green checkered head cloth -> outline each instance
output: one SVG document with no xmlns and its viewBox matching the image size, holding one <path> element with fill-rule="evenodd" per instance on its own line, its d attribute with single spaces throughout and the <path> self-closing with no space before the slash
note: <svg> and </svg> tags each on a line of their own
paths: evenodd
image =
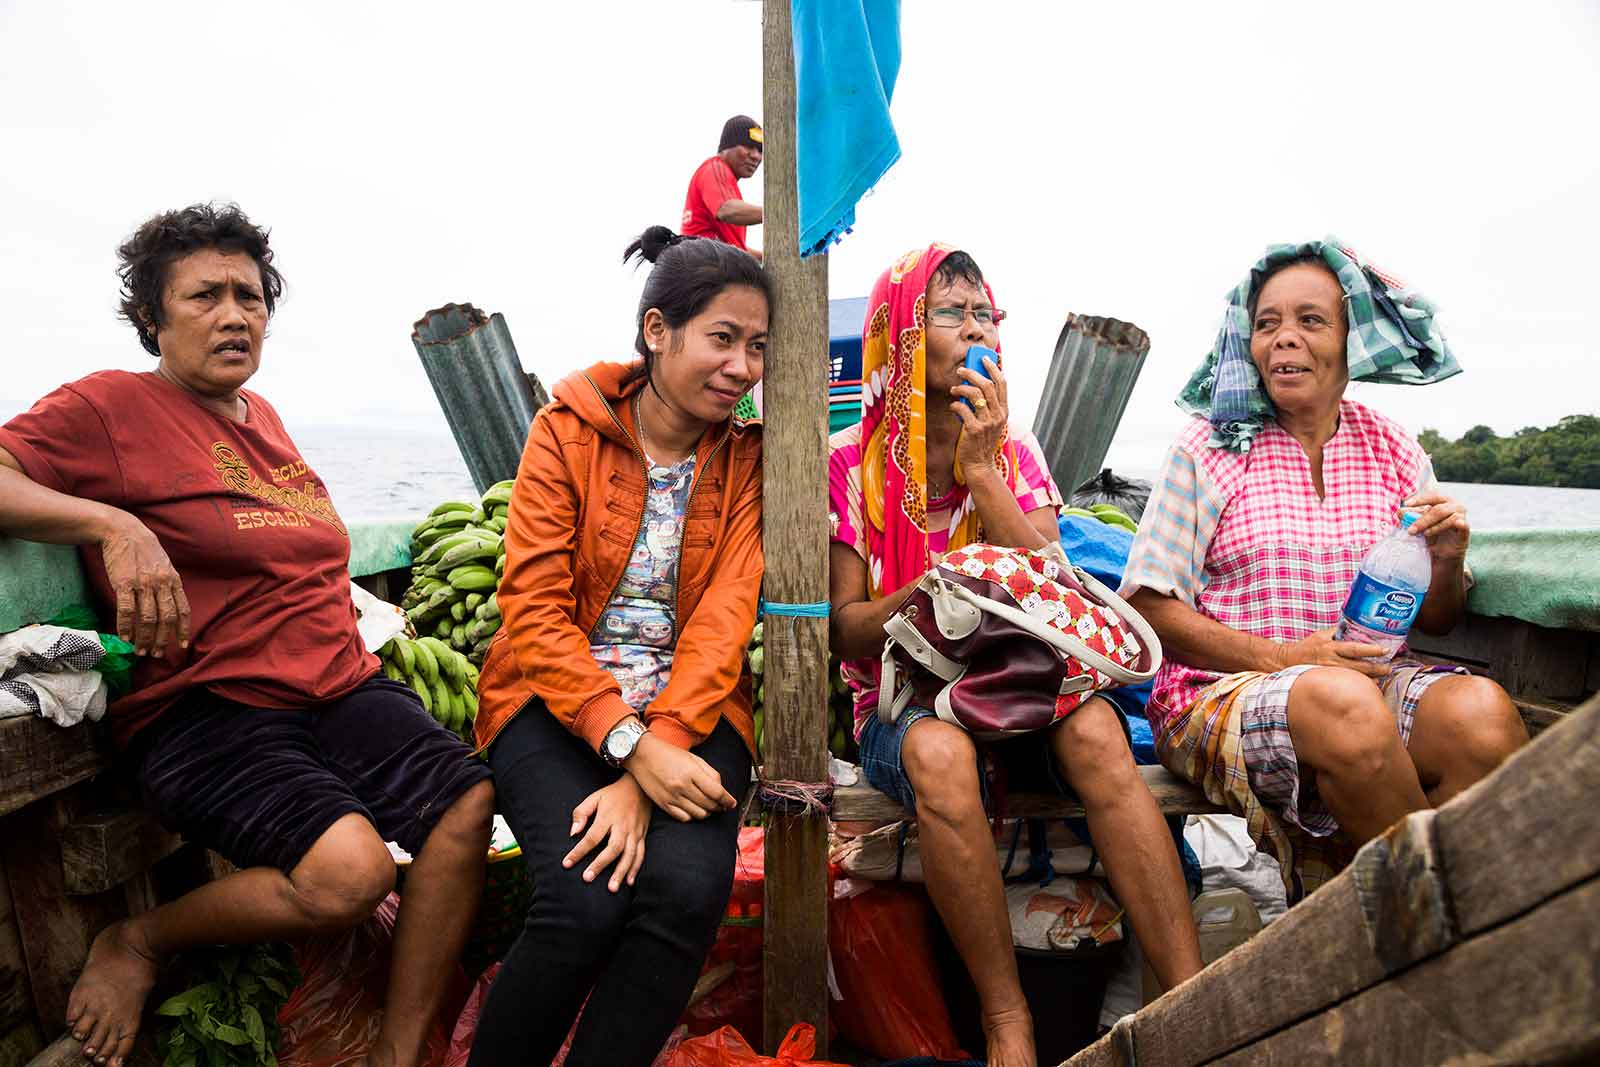
<svg viewBox="0 0 1600 1067">
<path fill-rule="evenodd" d="M 1427 298 L 1363 261 L 1356 252 L 1331 236 L 1322 241 L 1270 246 L 1248 275 L 1229 295 L 1224 318 L 1213 348 L 1180 393 L 1176 403 L 1185 412 L 1205 418 L 1213 425 L 1210 446 L 1243 452 L 1276 411 L 1250 355 L 1250 305 L 1265 275 L 1282 264 L 1309 258 L 1320 259 L 1334 273 L 1343 289 L 1348 330 L 1347 357 L 1350 379 L 1393 384 L 1426 385 L 1449 378 L 1461 370 L 1435 322 L 1435 307 Z"/>
</svg>

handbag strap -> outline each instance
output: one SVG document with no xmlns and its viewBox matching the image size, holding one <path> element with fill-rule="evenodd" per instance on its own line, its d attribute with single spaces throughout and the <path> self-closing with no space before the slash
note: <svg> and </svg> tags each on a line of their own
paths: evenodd
<svg viewBox="0 0 1600 1067">
<path fill-rule="evenodd" d="M 1151 642 L 1147 647 L 1151 655 L 1151 669 L 1147 671 L 1132 670 L 1095 651 L 1076 638 L 1034 618 L 1022 609 L 976 593 L 954 581 L 948 586 L 959 597 L 987 612 L 1008 621 L 1061 652 L 1077 659 L 1122 685 L 1140 684 L 1153 678 L 1162 661 L 1159 642 L 1148 624 L 1114 594 L 1110 594 L 1111 606 L 1123 619 L 1140 639 Z M 1097 589 L 1090 590 L 1097 593 L 1105 589 L 1096 582 Z"/>
<path fill-rule="evenodd" d="M 946 656 L 933 646 L 912 623 L 898 612 L 884 622 L 883 629 L 888 636 L 920 665 L 947 683 L 957 680 L 965 671 L 965 667 Z"/>
</svg>

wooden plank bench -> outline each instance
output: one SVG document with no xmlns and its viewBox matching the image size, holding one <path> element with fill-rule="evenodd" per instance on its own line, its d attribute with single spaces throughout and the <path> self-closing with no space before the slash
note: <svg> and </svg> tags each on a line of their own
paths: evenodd
<svg viewBox="0 0 1600 1067">
<path fill-rule="evenodd" d="M 1164 815 L 1182 816 L 1221 812 L 1226 810 L 1208 801 L 1199 788 L 1159 766 L 1142 766 L 1138 769 Z M 832 818 L 840 822 L 884 822 L 915 818 L 890 797 L 863 783 L 858 785 L 837 787 L 833 793 Z M 1078 799 L 1046 794 L 1013 793 L 1006 796 L 1006 817 L 1072 818 L 1084 816 L 1084 808 Z"/>
</svg>

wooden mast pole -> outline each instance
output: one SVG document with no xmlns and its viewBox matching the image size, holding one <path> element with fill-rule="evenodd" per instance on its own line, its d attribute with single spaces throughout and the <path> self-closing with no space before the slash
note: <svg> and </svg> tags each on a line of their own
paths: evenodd
<svg viewBox="0 0 1600 1067">
<path fill-rule="evenodd" d="M 800 259 L 796 135 L 796 95 L 790 0 L 764 0 L 764 264 L 774 295 L 764 382 L 764 595 L 771 604 L 810 604 L 828 600 L 827 561 L 827 271 L 825 254 Z M 818 1056 L 827 1056 L 827 819 L 818 815 L 771 814 L 767 818 L 764 896 L 764 1044 L 771 1053 L 794 1022 L 810 1022 L 817 1028 Z M 765 625 L 765 777 L 770 781 L 827 783 L 827 618 L 768 614 Z"/>
</svg>

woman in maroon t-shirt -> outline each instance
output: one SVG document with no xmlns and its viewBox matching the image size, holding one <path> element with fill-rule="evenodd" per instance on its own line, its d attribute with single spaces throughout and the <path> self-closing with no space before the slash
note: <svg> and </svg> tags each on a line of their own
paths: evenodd
<svg viewBox="0 0 1600 1067">
<path fill-rule="evenodd" d="M 430 717 L 410 690 L 384 678 L 358 636 L 348 577 L 349 538 L 339 515 L 265 399 L 242 388 L 258 368 L 266 326 L 283 287 L 265 233 L 233 206 L 198 205 L 149 219 L 120 249 L 124 315 L 158 363 L 152 373 L 100 372 L 61 387 L 0 429 L 0 534 L 80 547 L 92 589 L 137 654 L 132 691 L 108 709 L 112 733 L 131 761 L 146 800 L 169 828 L 228 857 L 240 871 L 100 932 L 69 1000 L 67 1022 L 89 1060 L 119 1067 L 129 1054 L 160 959 L 189 946 L 291 938 L 352 925 L 366 918 L 394 885 L 394 866 L 385 842 L 393 839 L 417 858 L 397 924 L 387 1008 L 369 1062 L 413 1064 L 465 937 L 482 881 L 494 800 L 488 767 Z"/>
</svg>

